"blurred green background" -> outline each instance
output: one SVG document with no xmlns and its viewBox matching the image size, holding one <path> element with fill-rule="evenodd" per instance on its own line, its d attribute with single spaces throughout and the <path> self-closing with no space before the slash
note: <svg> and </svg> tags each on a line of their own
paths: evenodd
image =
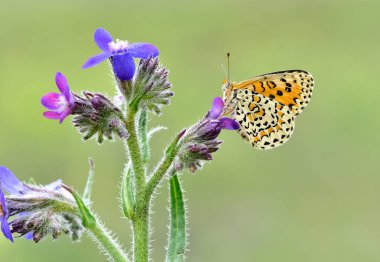
<svg viewBox="0 0 380 262">
<path fill-rule="evenodd" d="M 64 72 L 73 91 L 88 90 L 115 94 L 106 62 L 85 72 L 80 69 L 84 61 L 99 51 L 92 39 L 96 27 L 104 27 L 116 38 L 150 42 L 158 46 L 162 63 L 169 68 L 175 96 L 160 118 L 153 117 L 150 125 L 167 125 L 169 129 L 153 138 L 153 160 L 157 161 L 170 138 L 183 127 L 191 124 L 206 113 L 214 96 L 221 96 L 221 82 L 225 78 L 219 63 L 225 63 L 225 52 L 231 52 L 231 77 L 236 81 L 272 71 L 298 68 L 310 71 L 315 79 L 315 90 L 309 107 L 297 119 L 296 132 L 286 145 L 274 150 L 264 152 L 255 150 L 234 132 L 225 132 L 220 136 L 225 142 L 213 161 L 195 175 L 184 172 L 183 180 L 189 207 L 190 250 L 187 261 L 272 261 L 316 261 L 380 261 L 380 154 L 379 85 L 376 81 L 379 71 L 380 24 L 379 20 L 380 4 L 379 0 L 367 1 L 295 1 L 222 0 L 202 1 L 99 1 L 82 1 L 0 0 L 0 164 L 8 167 L 23 180 L 33 177 L 40 183 L 48 183 L 58 178 L 79 190 L 83 188 L 88 168 L 87 159 L 92 155 L 96 164 L 96 182 L 94 192 L 95 209 L 111 230 L 119 235 L 126 247 L 130 246 L 130 227 L 117 207 L 118 185 L 125 155 L 121 143 L 108 142 L 99 147 L 93 140 L 83 143 L 68 119 L 62 125 L 41 117 L 43 110 L 39 100 L 44 93 L 55 91 L 54 75 L 56 71 Z M 0 236 L 0 261 L 106 261 L 88 237 L 73 245 L 64 235 L 57 241 L 46 240 L 37 245 L 20 238 L 13 245 Z M 164 261 L 167 218 L 167 186 L 163 185 L 155 200 L 154 209 L 153 261 Z"/>
</svg>

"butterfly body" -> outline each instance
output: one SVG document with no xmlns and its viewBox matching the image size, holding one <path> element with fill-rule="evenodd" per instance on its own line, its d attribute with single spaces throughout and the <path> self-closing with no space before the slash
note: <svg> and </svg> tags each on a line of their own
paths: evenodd
<svg viewBox="0 0 380 262">
<path fill-rule="evenodd" d="M 261 149 L 268 149 L 276 147 L 286 142 L 290 137 L 294 130 L 294 125 L 296 116 L 303 111 L 309 102 L 312 94 L 314 83 L 313 79 L 310 73 L 302 70 L 290 70 L 271 73 L 258 76 L 251 79 L 239 82 L 227 82 L 223 85 L 225 108 L 225 114 L 231 112 L 233 117 L 240 125 L 239 133 L 255 147 Z"/>
</svg>

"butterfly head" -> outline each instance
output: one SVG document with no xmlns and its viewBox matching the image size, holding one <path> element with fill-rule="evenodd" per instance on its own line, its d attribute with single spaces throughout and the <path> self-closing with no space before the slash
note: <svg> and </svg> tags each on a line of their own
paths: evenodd
<svg viewBox="0 0 380 262">
<path fill-rule="evenodd" d="M 224 80 L 223 83 L 222 88 L 223 94 L 223 98 L 225 106 L 227 109 L 231 104 L 232 100 L 234 97 L 234 93 L 235 93 L 233 88 L 234 82 L 231 82 L 227 80 Z"/>
</svg>

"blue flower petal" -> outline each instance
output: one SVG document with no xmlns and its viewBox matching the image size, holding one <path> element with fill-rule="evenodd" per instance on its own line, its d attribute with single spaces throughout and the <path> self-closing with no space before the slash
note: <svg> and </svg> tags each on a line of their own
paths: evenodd
<svg viewBox="0 0 380 262">
<path fill-rule="evenodd" d="M 224 129 L 231 130 L 238 130 L 240 127 L 239 123 L 232 119 L 228 118 L 221 118 L 220 121 L 222 125 L 223 130 Z"/>
<path fill-rule="evenodd" d="M 20 194 L 25 188 L 23 184 L 18 179 L 9 169 L 3 166 L 0 166 L 0 189 L 4 190 L 11 194 Z"/>
<path fill-rule="evenodd" d="M 145 59 L 151 56 L 151 57 L 155 57 L 158 56 L 159 52 L 159 50 L 154 45 L 147 43 L 133 43 L 129 45 L 128 49 L 128 53 L 130 53 L 133 57 Z"/>
<path fill-rule="evenodd" d="M 108 44 L 113 41 L 113 39 L 111 35 L 104 29 L 103 28 L 99 28 L 95 31 L 94 36 L 94 40 L 97 45 L 101 50 L 105 52 L 109 52 L 109 48 Z"/>
<path fill-rule="evenodd" d="M 2 212 L 1 214 L 5 214 L 2 216 L 0 215 L 1 230 L 2 230 L 4 236 L 10 240 L 12 243 L 13 241 L 13 239 L 9 225 L 7 221 L 8 217 L 7 210 L 6 202 L 4 194 L 0 188 L 0 208 Z"/>
<path fill-rule="evenodd" d="M 25 239 L 29 240 L 33 240 L 33 236 L 34 232 L 27 232 L 29 233 L 25 234 Z"/>
<path fill-rule="evenodd" d="M 117 77 L 121 80 L 129 80 L 133 78 L 135 71 L 135 65 L 134 61 L 132 57 L 129 53 L 124 53 L 122 54 L 118 54 L 113 56 L 113 69 Z"/>
<path fill-rule="evenodd" d="M 2 231 L 4 236 L 12 242 L 14 242 L 11 232 L 9 225 L 6 218 L 5 217 L 2 219 L 0 219 L 1 225 L 1 229 Z"/>
<path fill-rule="evenodd" d="M 219 97 L 215 97 L 213 101 L 212 107 L 210 111 L 209 112 L 207 117 L 214 119 L 217 119 L 223 111 L 224 105 L 223 99 Z"/>
<path fill-rule="evenodd" d="M 109 58 L 112 55 L 109 53 L 102 53 L 97 55 L 96 55 L 90 58 L 86 61 L 82 67 L 82 69 L 86 69 L 94 66 Z"/>
</svg>

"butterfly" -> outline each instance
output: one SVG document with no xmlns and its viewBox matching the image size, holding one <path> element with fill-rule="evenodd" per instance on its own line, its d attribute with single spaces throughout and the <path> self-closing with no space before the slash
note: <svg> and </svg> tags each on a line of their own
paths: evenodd
<svg viewBox="0 0 380 262">
<path fill-rule="evenodd" d="M 271 149 L 283 144 L 289 140 L 294 131 L 296 116 L 301 113 L 308 104 L 311 98 L 314 85 L 314 81 L 311 74 L 302 70 L 289 70 L 275 72 L 257 76 L 247 80 L 239 82 L 233 82 L 225 81 L 222 87 L 223 93 L 223 98 L 225 105 L 224 114 L 231 113 L 232 117 L 241 125 L 238 131 L 242 137 L 251 143 L 253 147 L 260 149 Z"/>
</svg>

